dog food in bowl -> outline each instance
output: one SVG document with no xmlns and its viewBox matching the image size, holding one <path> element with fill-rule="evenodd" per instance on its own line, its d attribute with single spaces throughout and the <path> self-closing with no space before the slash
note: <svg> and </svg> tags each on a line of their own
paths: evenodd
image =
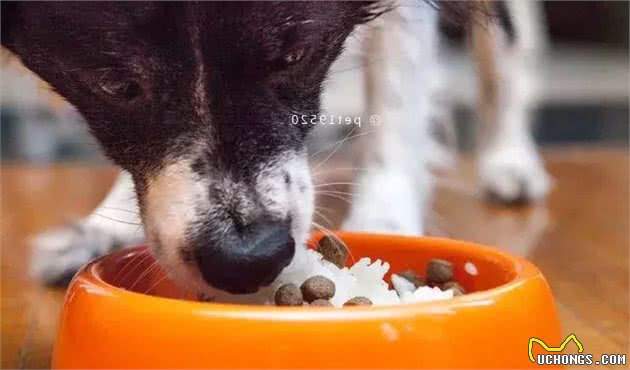
<svg viewBox="0 0 630 370">
<path fill-rule="evenodd" d="M 300 290 L 296 285 L 291 283 L 288 283 L 283 285 L 276 291 L 275 296 L 275 303 L 279 306 L 301 306 L 304 302 L 302 294 Z"/>
<path fill-rule="evenodd" d="M 310 303 L 316 300 L 329 300 L 335 295 L 336 289 L 335 285 L 333 281 L 321 275 L 317 275 L 309 278 L 304 281 L 301 286 L 300 289 L 305 300 Z"/>
<path fill-rule="evenodd" d="M 547 343 L 561 343 L 560 327 L 550 289 L 540 271 L 524 259 L 485 246 L 454 240 L 353 233 L 338 234 L 354 256 L 369 256 L 387 261 L 395 274 L 382 272 L 382 264 L 366 263 L 383 277 L 378 279 L 371 274 L 361 275 L 360 263 L 350 258 L 344 268 L 326 269 L 323 274 L 335 283 L 336 293 L 331 300 L 317 300 L 299 307 L 221 304 L 210 290 L 201 297 L 212 304 L 197 302 L 196 292 L 183 290 L 159 268 L 151 268 L 157 263 L 146 246 L 117 251 L 90 263 L 72 281 L 62 313 L 53 359 L 53 368 L 333 368 L 530 368 L 531 364 L 523 345 L 534 334 Z M 404 277 L 410 268 L 418 278 L 425 279 L 428 261 L 434 257 L 452 262 L 454 279 L 470 294 L 456 299 L 443 299 L 427 304 L 395 304 L 383 307 L 384 298 L 377 302 L 375 296 L 384 296 L 394 303 L 403 300 L 392 287 L 397 284 L 409 289 L 404 295 L 412 295 L 416 286 Z M 264 296 L 246 297 L 249 304 L 253 298 L 261 298 L 256 303 L 274 304 L 274 295 L 280 286 L 292 282 L 294 293 L 307 278 L 322 274 L 320 266 L 310 267 L 305 262 L 323 258 L 301 250 L 297 255 L 298 260 Z M 371 299 L 373 306 L 342 306 L 349 300 L 359 296 Z M 501 350 L 488 349 L 488 343 L 501 343 Z M 310 245 L 315 246 L 322 235 L 317 233 Z M 361 293 L 361 289 L 383 293 L 368 295 Z M 355 275 L 368 286 L 352 282 Z M 445 285 L 424 287 L 432 291 Z"/>
<path fill-rule="evenodd" d="M 372 305 L 372 303 L 370 299 L 366 297 L 363 297 L 360 296 L 352 298 L 351 299 L 344 303 L 344 307 L 347 306 L 368 306 Z"/>
<path fill-rule="evenodd" d="M 227 303 L 264 304 L 274 304 L 279 306 L 348 307 L 395 304 L 447 299 L 463 294 L 464 290 L 459 283 L 453 280 L 453 264 L 445 259 L 429 259 L 426 268 L 426 280 L 421 279 L 417 272 L 409 269 L 390 274 L 391 286 L 385 281 L 385 277 L 390 268 L 389 263 L 379 260 L 373 261 L 365 256 L 346 268 L 349 253 L 343 242 L 330 236 L 325 236 L 319 240 L 316 250 L 301 248 L 297 249 L 294 259 L 269 287 L 264 288 L 253 294 L 235 295 L 218 291 L 212 301 Z"/>
</svg>

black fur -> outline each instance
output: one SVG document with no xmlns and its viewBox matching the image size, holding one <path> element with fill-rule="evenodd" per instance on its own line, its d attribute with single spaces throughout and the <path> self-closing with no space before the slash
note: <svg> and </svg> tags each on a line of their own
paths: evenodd
<svg viewBox="0 0 630 370">
<path fill-rule="evenodd" d="M 381 10 L 373 3 L 343 2 L 279 3 L 257 2 L 204 2 L 200 3 L 132 2 L 2 2 L 2 44 L 20 57 L 24 64 L 52 85 L 54 89 L 79 109 L 109 157 L 136 176 L 146 177 L 168 154 L 181 156 L 194 140 L 204 136 L 211 143 L 213 165 L 246 174 L 245 163 L 261 161 L 279 151 L 302 144 L 308 125 L 290 125 L 292 111 L 309 114 L 318 112 L 321 84 L 330 65 L 340 52 L 343 41 L 356 24 L 367 21 Z M 200 118 L 192 106 L 196 65 L 192 35 L 196 31 L 207 75 L 204 86 L 208 97 L 208 115 Z M 286 55 L 299 48 L 305 51 L 304 58 L 292 66 L 283 61 Z M 196 170 L 203 172 L 210 164 L 207 155 L 198 158 Z"/>
<path fill-rule="evenodd" d="M 91 131 L 111 159 L 133 175 L 143 216 L 146 184 L 168 162 L 191 159 L 193 171 L 204 178 L 228 178 L 250 190 L 257 171 L 277 155 L 288 151 L 301 152 L 310 125 L 293 125 L 291 114 L 315 114 L 319 111 L 321 87 L 330 66 L 342 50 L 343 42 L 356 25 L 370 20 L 388 9 L 382 2 L 315 2 L 2 2 L 2 43 L 82 113 Z M 224 200 L 222 213 L 190 226 L 182 259 L 189 263 L 195 259 L 207 283 L 234 292 L 254 291 L 262 284 L 268 284 L 292 258 L 295 244 L 289 233 L 291 220 L 260 219 L 245 225 L 240 218 L 237 199 Z M 154 235 L 154 252 L 167 247 Z M 210 197 L 217 197 L 221 191 L 210 183 Z M 292 178 L 286 177 L 287 187 Z"/>
</svg>

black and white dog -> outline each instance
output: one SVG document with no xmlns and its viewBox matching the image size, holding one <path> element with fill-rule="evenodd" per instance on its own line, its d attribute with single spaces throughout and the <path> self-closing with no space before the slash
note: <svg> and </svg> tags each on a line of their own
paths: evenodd
<svg viewBox="0 0 630 370">
<path fill-rule="evenodd" d="M 336 87 L 333 70 L 348 61 L 369 60 L 353 73 L 366 93 L 364 113 L 378 114 L 382 123 L 373 135 L 366 135 L 362 173 L 357 180 L 356 196 L 345 224 L 346 229 L 421 234 L 423 217 L 432 182 L 426 164 L 433 150 L 428 127 L 432 112 L 431 98 L 435 91 L 438 12 L 432 3 L 417 1 L 395 3 L 371 2 L 2 2 L 2 44 L 78 109 L 110 159 L 124 170 L 110 194 L 93 214 L 75 225 L 43 234 L 34 241 L 33 272 L 46 283 L 60 282 L 91 258 L 118 247 L 147 239 L 160 264 L 179 282 L 203 294 L 215 288 L 235 293 L 253 292 L 272 281 L 292 259 L 296 248 L 303 245 L 309 233 L 315 198 L 304 140 L 313 126 L 292 124 L 293 115 L 313 115 L 348 90 Z M 477 46 L 479 71 L 486 74 L 480 99 L 483 144 L 480 155 L 480 176 L 486 189 L 505 201 L 543 198 L 550 184 L 527 128 L 530 96 L 532 44 L 527 36 L 531 16 L 521 0 L 502 4 L 503 22 L 488 17 L 479 28 L 469 21 L 472 42 Z M 473 3 L 487 10 L 495 6 L 485 1 L 436 4 L 455 14 L 474 17 Z M 131 223 L 108 222 L 104 215 Z M 137 232 L 136 222 L 142 222 L 145 232 Z"/>
</svg>

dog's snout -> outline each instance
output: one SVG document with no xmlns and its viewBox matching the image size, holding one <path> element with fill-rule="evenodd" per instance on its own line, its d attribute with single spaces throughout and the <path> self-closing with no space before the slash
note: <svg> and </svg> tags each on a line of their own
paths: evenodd
<svg viewBox="0 0 630 370">
<path fill-rule="evenodd" d="M 204 280 L 213 287 L 235 294 L 253 293 L 263 286 L 269 285 L 292 260 L 295 252 L 295 241 L 291 238 L 289 224 L 263 221 L 248 226 L 238 234 L 210 246 L 199 246 L 196 250 L 197 261 Z"/>
</svg>

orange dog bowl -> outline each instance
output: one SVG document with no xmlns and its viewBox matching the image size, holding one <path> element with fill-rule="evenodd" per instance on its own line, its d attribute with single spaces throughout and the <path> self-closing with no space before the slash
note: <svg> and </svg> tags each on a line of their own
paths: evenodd
<svg viewBox="0 0 630 370">
<path fill-rule="evenodd" d="M 122 250 L 91 262 L 74 278 L 67 295 L 53 358 L 53 368 L 453 368 L 522 368 L 535 366 L 528 358 L 528 341 L 531 336 L 549 343 L 559 343 L 560 331 L 555 306 L 548 285 L 538 269 L 525 260 L 487 247 L 461 241 L 352 233 L 339 233 L 355 257 L 367 256 L 388 261 L 393 272 L 412 268 L 423 274 L 428 258 L 443 258 L 454 262 L 455 277 L 471 294 L 441 301 L 380 307 L 327 308 L 251 306 L 193 302 L 191 295 L 176 288 L 154 262 L 146 247 Z M 471 275 L 464 266 L 469 262 L 475 265 L 478 274 Z"/>
</svg>

